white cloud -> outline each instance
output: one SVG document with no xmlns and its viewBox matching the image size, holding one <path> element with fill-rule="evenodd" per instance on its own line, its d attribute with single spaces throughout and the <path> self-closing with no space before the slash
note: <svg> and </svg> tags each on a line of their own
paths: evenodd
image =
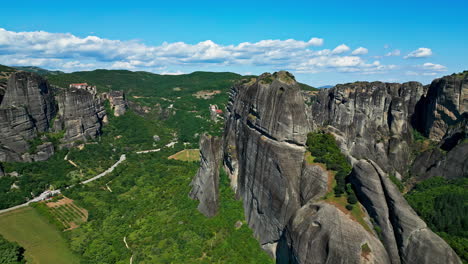
<svg viewBox="0 0 468 264">
<path fill-rule="evenodd" d="M 364 55 L 368 53 L 368 49 L 363 47 L 360 47 L 356 49 L 350 54 L 355 55 Z"/>
<path fill-rule="evenodd" d="M 309 43 L 313 46 L 319 46 L 323 45 L 323 41 L 324 43 L 323 39 L 319 38 L 312 38 L 307 42 Z"/>
<path fill-rule="evenodd" d="M 426 70 L 439 71 L 446 71 L 447 69 L 447 67 L 440 64 L 428 63 L 424 63 L 421 67 Z"/>
<path fill-rule="evenodd" d="M 403 58 L 406 58 L 404 59 L 413 58 L 423 58 L 432 56 L 432 51 L 430 48 L 426 48 L 422 47 L 416 50 L 411 52 Z"/>
<path fill-rule="evenodd" d="M 340 54 L 346 52 L 350 50 L 350 48 L 344 44 L 342 44 L 338 46 L 334 49 L 333 48 L 332 54 Z"/>
<path fill-rule="evenodd" d="M 147 45 L 139 41 L 125 41 L 105 39 L 96 36 L 78 37 L 69 33 L 51 33 L 42 31 L 26 32 L 18 32 L 10 31 L 0 28 L 0 63 L 10 65 L 31 65 L 67 71 L 82 70 L 89 70 L 97 68 L 139 70 L 144 70 L 169 74 L 177 74 L 188 71 L 187 68 L 196 69 L 207 66 L 216 67 L 268 67 L 268 69 L 285 69 L 297 72 L 324 72 L 329 71 L 373 73 L 392 69 L 388 66 L 382 65 L 378 62 L 370 62 L 356 55 L 367 54 L 368 50 L 362 47 L 355 49 L 350 56 L 342 54 L 351 50 L 343 43 L 332 50 L 315 48 L 323 45 L 324 40 L 320 38 L 312 38 L 306 41 L 292 39 L 280 40 L 267 39 L 256 42 L 243 42 L 238 44 L 222 45 L 209 40 L 193 44 L 183 42 L 163 43 L 159 45 Z M 172 72 L 166 71 L 167 67 L 171 68 Z"/>
<path fill-rule="evenodd" d="M 401 51 L 397 49 L 394 50 L 385 54 L 385 56 L 399 56 L 401 55 Z"/>
<path fill-rule="evenodd" d="M 160 73 L 162 75 L 178 75 L 187 74 L 179 70 L 174 72 L 165 71 Z"/>
</svg>

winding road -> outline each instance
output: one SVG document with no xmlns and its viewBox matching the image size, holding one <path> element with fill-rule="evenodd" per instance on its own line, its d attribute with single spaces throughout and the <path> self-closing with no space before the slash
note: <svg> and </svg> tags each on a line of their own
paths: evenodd
<svg viewBox="0 0 468 264">
<path fill-rule="evenodd" d="M 0 210 L 0 214 L 15 210 L 29 205 L 30 203 L 37 202 L 44 200 L 50 197 L 61 193 L 60 189 L 55 190 L 47 190 L 25 203 L 8 208 Z M 105 176 L 110 173 L 121 163 L 126 160 L 126 154 L 122 154 L 117 162 L 115 163 L 109 168 L 105 171 L 89 179 L 80 182 L 80 184 L 86 184 Z M 156 152 L 160 152 L 161 148 L 157 149 L 140 151 L 134 152 L 137 154 L 142 154 Z M 174 141 L 166 145 L 166 147 L 173 147 L 178 141 Z M 73 187 L 74 185 L 69 186 L 65 188 L 67 189 Z M 66 156 L 63 160 L 67 160 Z"/>
<path fill-rule="evenodd" d="M 62 193 L 61 192 L 60 188 L 56 190 L 47 190 L 42 193 L 38 196 L 25 203 L 15 206 L 6 209 L 0 210 L 0 214 L 18 209 L 29 205 L 30 203 L 37 202 L 44 200 L 54 195 Z M 119 157 L 121 158 L 109 168 L 105 171 L 98 175 L 87 180 L 80 182 L 80 184 L 86 184 L 90 182 L 94 181 L 110 173 L 121 163 L 126 160 L 126 156 L 127 155 L 123 154 Z M 67 189 L 71 187 L 73 187 L 73 185 L 65 188 Z"/>
</svg>

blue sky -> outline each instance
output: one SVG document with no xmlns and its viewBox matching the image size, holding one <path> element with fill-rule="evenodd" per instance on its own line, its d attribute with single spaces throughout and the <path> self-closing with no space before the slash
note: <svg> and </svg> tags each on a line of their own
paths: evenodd
<svg viewBox="0 0 468 264">
<path fill-rule="evenodd" d="M 468 1 L 372 1 L 138 1 L 33 1 L 6 1 L 2 3 L 2 15 L 0 21 L 0 63 L 10 65 L 33 65 L 66 71 L 87 70 L 98 68 L 141 70 L 163 73 L 188 73 L 196 70 L 215 71 L 233 71 L 243 74 L 250 73 L 257 74 L 285 69 L 294 73 L 299 80 L 316 86 L 361 80 L 404 81 L 414 80 L 426 83 L 437 77 L 468 69 Z"/>
</svg>

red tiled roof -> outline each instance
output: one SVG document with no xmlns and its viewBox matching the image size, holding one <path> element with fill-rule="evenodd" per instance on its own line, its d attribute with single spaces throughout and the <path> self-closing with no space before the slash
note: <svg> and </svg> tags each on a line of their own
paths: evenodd
<svg viewBox="0 0 468 264">
<path fill-rule="evenodd" d="M 87 83 L 76 83 L 72 84 L 69 84 L 74 86 L 81 85 L 87 85 Z"/>
</svg>

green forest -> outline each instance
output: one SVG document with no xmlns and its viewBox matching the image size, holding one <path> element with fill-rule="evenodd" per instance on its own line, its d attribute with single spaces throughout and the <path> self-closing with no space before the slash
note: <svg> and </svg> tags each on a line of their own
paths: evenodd
<svg viewBox="0 0 468 264">
<path fill-rule="evenodd" d="M 441 177 L 433 177 L 419 183 L 408 193 L 404 196 L 409 203 L 428 225 L 431 229 L 448 242 L 464 262 L 468 264 L 468 178 L 464 178 L 456 180 L 447 180 Z"/>
<path fill-rule="evenodd" d="M 16 243 L 12 242 L 10 242 L 5 239 L 0 234 L 0 264 L 14 264 L 25 263 L 24 256 L 24 249 Z"/>
</svg>

